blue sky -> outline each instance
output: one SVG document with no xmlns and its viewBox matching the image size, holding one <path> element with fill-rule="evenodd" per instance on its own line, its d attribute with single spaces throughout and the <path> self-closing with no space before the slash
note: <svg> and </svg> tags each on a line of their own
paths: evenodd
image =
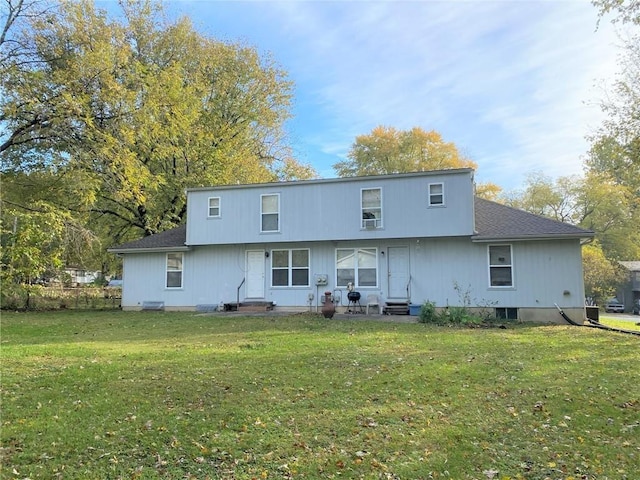
<svg viewBox="0 0 640 480">
<path fill-rule="evenodd" d="M 332 165 L 344 158 L 357 135 L 369 133 L 378 124 L 405 130 L 415 126 L 440 132 L 446 141 L 453 141 L 464 154 L 478 164 L 477 181 L 492 181 L 508 191 L 521 187 L 526 174 L 538 170 L 551 177 L 582 173 L 582 163 L 589 144 L 584 138 L 601 124 L 603 117 L 598 105 L 615 77 L 621 41 L 607 18 L 597 27 L 597 10 L 586 0 L 542 1 L 237 1 L 173 0 L 165 4 L 172 15 L 188 15 L 199 32 L 224 40 L 244 42 L 273 57 L 295 83 L 294 117 L 287 126 L 296 158 L 313 166 L 323 178 L 335 177 Z"/>
</svg>

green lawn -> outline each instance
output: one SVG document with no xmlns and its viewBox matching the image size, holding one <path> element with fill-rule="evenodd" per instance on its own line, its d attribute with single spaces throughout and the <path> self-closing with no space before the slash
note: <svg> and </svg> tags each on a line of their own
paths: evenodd
<svg viewBox="0 0 640 480">
<path fill-rule="evenodd" d="M 637 317 L 637 321 L 630 321 L 617 319 L 616 317 L 612 316 L 601 315 L 599 319 L 600 323 L 607 326 L 619 329 L 636 331 L 640 331 L 640 317 Z"/>
<path fill-rule="evenodd" d="M 640 469 L 640 337 L 571 326 L 515 326 L 505 329 L 462 329 L 364 320 L 328 320 L 317 316 L 263 317 L 200 315 L 190 313 L 61 312 L 57 313 L 2 313 L 2 479 L 219 479 L 356 478 L 373 479 L 635 479 Z"/>
</svg>

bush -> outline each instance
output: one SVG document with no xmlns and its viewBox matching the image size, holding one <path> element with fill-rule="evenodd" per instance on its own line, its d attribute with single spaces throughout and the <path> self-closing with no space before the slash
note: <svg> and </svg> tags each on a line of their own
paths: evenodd
<svg viewBox="0 0 640 480">
<path fill-rule="evenodd" d="M 434 302 L 426 301 L 422 304 L 419 316 L 419 322 L 424 323 L 432 323 L 439 324 L 439 316 L 436 310 L 436 306 Z"/>
<path fill-rule="evenodd" d="M 465 306 L 448 306 L 438 312 L 435 302 L 425 301 L 421 307 L 420 313 L 418 321 L 421 323 L 426 323 L 440 325 L 471 326 L 471 327 L 495 323 L 495 318 L 488 316 L 484 310 L 478 314 L 475 313 Z"/>
<path fill-rule="evenodd" d="M 16 310 L 25 308 L 28 296 L 25 285 L 15 284 L 4 281 L 0 293 L 0 308 L 8 310 Z"/>
</svg>

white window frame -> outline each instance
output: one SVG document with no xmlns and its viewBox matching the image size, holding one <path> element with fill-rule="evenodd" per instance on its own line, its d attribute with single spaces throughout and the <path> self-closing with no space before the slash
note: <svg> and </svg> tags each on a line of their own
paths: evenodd
<svg viewBox="0 0 640 480">
<path fill-rule="evenodd" d="M 221 197 L 217 196 L 219 197 L 209 197 L 208 200 L 208 218 L 220 218 L 221 214 Z M 217 206 L 212 206 L 212 202 L 213 200 L 217 200 Z M 212 209 L 217 209 L 217 214 L 212 214 Z"/>
<path fill-rule="evenodd" d="M 336 248 L 335 253 L 335 269 L 336 287 L 341 288 L 347 287 L 347 282 L 340 283 L 340 279 L 339 270 L 348 270 L 353 269 L 353 283 L 355 288 L 378 288 L 379 282 L 378 276 L 379 270 L 379 255 L 378 248 L 374 247 L 358 247 L 346 248 Z M 373 252 L 374 256 L 375 284 L 371 285 L 360 285 L 360 270 L 370 269 L 373 267 L 363 267 L 359 265 L 360 252 Z M 345 268 L 339 268 L 338 261 L 338 251 L 349 251 L 353 252 L 353 267 Z"/>
<path fill-rule="evenodd" d="M 263 233 L 275 233 L 280 232 L 280 193 L 271 193 L 269 194 L 260 194 L 260 232 Z M 275 197 L 277 200 L 277 208 L 275 212 L 266 212 L 263 210 L 264 202 L 264 197 Z M 264 230 L 264 215 L 276 215 L 277 228 L 273 230 Z"/>
<path fill-rule="evenodd" d="M 383 193 L 381 187 L 371 187 L 367 188 L 361 188 L 360 194 L 361 216 L 361 229 L 382 228 L 383 226 L 383 199 L 382 197 Z M 379 207 L 364 207 L 364 191 L 373 191 L 376 190 L 379 192 Z M 369 218 L 372 214 L 371 210 L 374 210 L 380 214 L 377 217 Z"/>
<path fill-rule="evenodd" d="M 306 248 L 299 248 L 287 249 L 283 248 L 281 249 L 273 249 L 270 254 L 271 260 L 271 286 L 275 288 L 308 288 L 310 285 L 310 265 L 311 261 L 310 254 L 310 249 Z M 298 266 L 293 266 L 293 253 L 297 251 L 307 251 L 307 263 L 306 267 Z M 274 267 L 273 262 L 276 252 L 287 252 L 287 267 L 282 267 L 278 266 Z M 299 271 L 302 270 L 306 270 L 307 274 L 307 280 L 306 284 L 293 284 L 293 275 L 294 271 Z M 274 282 L 274 271 L 283 271 L 287 271 L 287 285 L 276 285 Z"/>
<path fill-rule="evenodd" d="M 515 280 L 514 282 L 515 274 L 513 252 L 513 246 L 510 244 L 491 244 L 487 246 L 488 279 L 489 288 L 506 289 L 512 289 L 515 285 Z M 494 285 L 492 278 L 492 269 L 496 269 L 499 268 L 510 269 L 510 279 L 511 281 L 509 285 Z M 491 257 L 491 249 L 494 247 L 509 247 L 509 261 L 507 264 L 506 259 L 492 264 Z"/>
<path fill-rule="evenodd" d="M 165 288 L 170 289 L 179 289 L 183 288 L 184 274 L 184 254 L 180 252 L 170 252 L 166 254 L 165 282 Z M 180 285 L 169 285 L 169 273 L 179 273 Z M 172 268 L 170 264 L 170 256 L 179 256 L 180 260 L 180 268 Z"/>
<path fill-rule="evenodd" d="M 434 183 L 428 183 L 428 207 L 441 207 L 445 206 L 445 188 L 443 182 L 438 182 Z M 440 187 L 440 192 L 434 192 L 431 190 L 435 187 Z M 438 203 L 434 202 L 434 198 L 440 197 L 440 202 Z"/>
</svg>

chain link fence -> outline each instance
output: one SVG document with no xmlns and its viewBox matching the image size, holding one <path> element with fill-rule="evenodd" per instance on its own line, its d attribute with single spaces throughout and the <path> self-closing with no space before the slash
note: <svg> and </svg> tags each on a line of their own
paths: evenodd
<svg viewBox="0 0 640 480">
<path fill-rule="evenodd" d="M 121 305 L 122 289 L 118 288 L 85 286 L 81 287 L 48 286 L 32 285 L 6 285 L 2 286 L 0 298 L 0 308 L 7 310 L 50 310 L 73 309 L 92 310 L 119 309 Z"/>
</svg>

